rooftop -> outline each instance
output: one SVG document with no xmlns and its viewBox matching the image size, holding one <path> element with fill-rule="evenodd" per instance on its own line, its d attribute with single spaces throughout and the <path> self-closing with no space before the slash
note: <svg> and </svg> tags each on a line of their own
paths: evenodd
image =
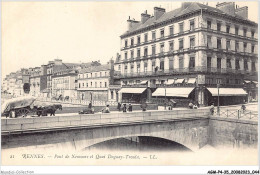
<svg viewBox="0 0 260 175">
<path fill-rule="evenodd" d="M 132 27 L 126 32 L 122 35 L 121 36 L 121 37 L 132 32 L 137 31 L 141 29 L 145 29 L 146 28 L 165 21 L 193 12 L 198 11 L 203 9 L 208 11 L 222 14 L 242 20 L 245 20 L 252 23 L 257 24 L 253 22 L 236 14 L 235 15 L 231 15 L 226 13 L 221 10 L 214 7 L 195 2 L 192 2 L 187 5 L 188 6 L 178 8 L 168 12 L 166 12 L 156 20 L 155 16 L 151 16 L 147 21 L 142 24 L 142 22 L 136 22 L 132 23 Z"/>
</svg>

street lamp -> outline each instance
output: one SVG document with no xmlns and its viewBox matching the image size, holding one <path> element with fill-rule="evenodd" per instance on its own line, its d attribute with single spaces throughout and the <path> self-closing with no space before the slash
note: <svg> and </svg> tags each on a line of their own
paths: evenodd
<svg viewBox="0 0 260 175">
<path fill-rule="evenodd" d="M 219 110 L 219 90 L 220 84 L 217 84 L 218 92 L 218 100 L 217 113 L 219 117 L 220 108 Z"/>
</svg>

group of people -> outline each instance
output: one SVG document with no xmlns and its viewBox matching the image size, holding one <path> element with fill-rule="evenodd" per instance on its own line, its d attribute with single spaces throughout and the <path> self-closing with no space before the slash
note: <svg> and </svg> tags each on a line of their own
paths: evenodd
<svg viewBox="0 0 260 175">
<path fill-rule="evenodd" d="M 122 103 L 118 102 L 118 106 L 117 107 L 118 111 L 122 111 L 121 110 L 124 112 L 128 112 L 126 111 L 131 112 L 133 111 L 133 107 L 131 103 L 129 103 L 128 108 L 126 104 L 127 103 L 120 104 Z"/>
</svg>

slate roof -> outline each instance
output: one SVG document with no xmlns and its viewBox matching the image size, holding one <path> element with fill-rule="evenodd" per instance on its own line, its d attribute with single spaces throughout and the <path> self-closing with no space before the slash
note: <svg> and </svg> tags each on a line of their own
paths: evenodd
<svg viewBox="0 0 260 175">
<path fill-rule="evenodd" d="M 131 29 L 123 34 L 122 36 L 138 30 L 141 29 L 154 25 L 154 24 L 169 20 L 170 19 L 177 17 L 179 17 L 185 14 L 203 9 L 205 9 L 209 11 L 218 13 L 225 14 L 223 11 L 213 7 L 195 2 L 191 2 L 187 7 L 183 9 L 182 7 L 176 9 L 165 13 L 158 19 L 156 20 L 154 16 L 150 17 L 143 25 L 141 22 L 137 23 L 132 23 L 132 25 Z M 238 15 L 234 15 L 232 16 L 238 18 L 252 22 L 252 21 L 249 20 L 242 17 Z M 226 15 L 231 16 L 230 14 L 226 14 Z"/>
<path fill-rule="evenodd" d="M 78 72 L 83 73 L 98 72 L 101 71 L 110 70 L 111 66 L 111 64 L 105 64 L 107 65 L 93 66 L 89 67 L 89 68 L 82 69 Z"/>
</svg>

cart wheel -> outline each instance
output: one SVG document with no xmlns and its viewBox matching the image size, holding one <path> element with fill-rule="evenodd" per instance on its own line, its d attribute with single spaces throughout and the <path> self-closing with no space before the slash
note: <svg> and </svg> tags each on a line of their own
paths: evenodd
<svg viewBox="0 0 260 175">
<path fill-rule="evenodd" d="M 27 109 L 21 108 L 23 109 L 19 109 L 17 112 L 17 116 L 21 116 L 26 117 L 29 112 L 29 110 Z"/>
</svg>

